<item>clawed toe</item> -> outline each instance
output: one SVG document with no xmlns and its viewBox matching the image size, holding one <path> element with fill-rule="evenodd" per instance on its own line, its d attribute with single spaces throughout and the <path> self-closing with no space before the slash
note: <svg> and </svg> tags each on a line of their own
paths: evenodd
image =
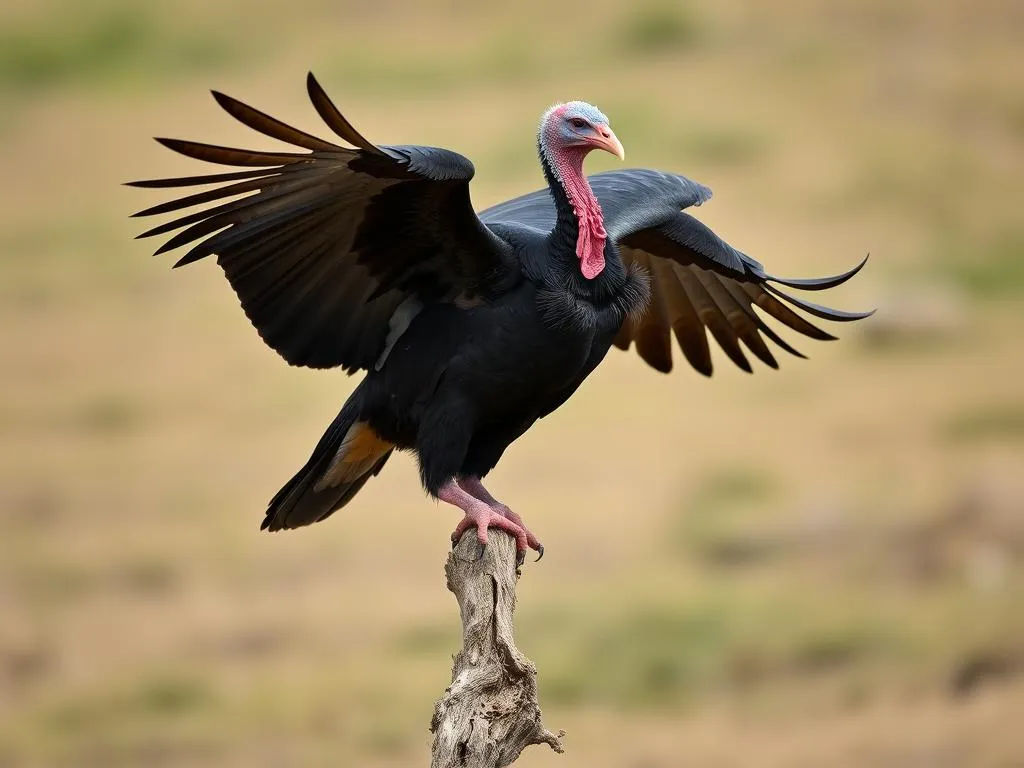
<svg viewBox="0 0 1024 768">
<path fill-rule="evenodd" d="M 543 557 L 544 548 L 518 515 L 505 505 L 490 497 L 481 486 L 479 493 L 485 494 L 486 500 L 473 496 L 453 481 L 442 487 L 437 494 L 439 499 L 455 505 L 462 509 L 465 515 L 452 534 L 452 545 L 454 549 L 465 532 L 473 527 L 477 530 L 477 537 L 481 544 L 481 558 L 486 551 L 488 529 L 495 528 L 505 531 L 515 538 L 517 551 L 517 565 L 521 565 L 525 560 L 526 551 L 531 548 L 538 552 L 537 562 Z"/>
<path fill-rule="evenodd" d="M 468 530 L 475 528 L 477 533 L 477 537 L 481 545 L 481 558 L 486 550 L 488 529 L 493 528 L 502 530 L 515 537 L 517 549 L 517 558 L 521 559 L 525 557 L 525 552 L 531 546 L 530 537 L 523 528 L 489 507 L 484 507 L 467 511 L 466 516 L 456 528 L 452 535 L 453 546 L 457 544 L 462 535 Z"/>
</svg>

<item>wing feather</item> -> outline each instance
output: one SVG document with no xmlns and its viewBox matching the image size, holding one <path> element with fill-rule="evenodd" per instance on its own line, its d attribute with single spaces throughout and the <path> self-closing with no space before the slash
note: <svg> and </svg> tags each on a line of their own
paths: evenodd
<svg viewBox="0 0 1024 768">
<path fill-rule="evenodd" d="M 758 327 L 754 320 L 755 314 L 742 304 L 726 288 L 722 277 L 710 271 L 700 271 L 699 275 L 705 287 L 726 318 L 729 325 L 740 339 L 755 356 L 771 368 L 778 368 L 778 363 L 759 333 Z"/>
<path fill-rule="evenodd" d="M 819 278 L 806 278 L 798 279 L 771 277 L 762 273 L 763 277 L 771 279 L 772 282 L 789 287 L 803 290 L 816 291 L 831 289 L 845 283 L 861 271 L 870 258 L 868 253 L 861 262 L 846 272 L 829 277 Z"/>
<path fill-rule="evenodd" d="M 796 313 L 769 293 L 763 285 L 745 283 L 740 286 L 750 297 L 754 303 L 775 319 L 796 331 L 815 340 L 826 341 L 834 340 L 838 338 L 819 328 Z"/>
<path fill-rule="evenodd" d="M 314 107 L 327 126 L 345 141 L 360 149 L 373 154 L 384 154 L 381 150 L 362 136 L 340 112 L 311 72 L 307 76 L 307 90 Z"/>
<path fill-rule="evenodd" d="M 268 167 L 306 161 L 309 156 L 305 154 L 281 152 L 270 152 L 240 149 L 192 141 L 161 137 L 156 137 L 156 141 L 171 150 L 191 158 L 224 165 Z"/>
<path fill-rule="evenodd" d="M 662 296 L 666 311 L 662 319 L 664 324 L 662 332 L 665 347 L 664 356 L 668 363 L 657 369 L 666 372 L 671 369 L 671 354 L 669 332 L 670 327 L 687 360 L 697 369 L 710 366 L 710 352 L 703 324 L 689 299 L 676 271 L 676 265 L 661 259 L 647 257 L 650 266 L 652 293 Z M 633 252 L 634 257 L 643 252 Z"/>
<path fill-rule="evenodd" d="M 684 356 L 693 368 L 705 375 L 710 376 L 712 371 L 711 350 L 704 324 L 694 304 L 690 299 L 684 282 L 689 276 L 686 267 L 668 261 L 669 270 L 661 269 L 661 263 L 668 260 L 656 259 L 657 269 L 656 274 L 663 275 L 666 283 L 674 286 L 673 291 L 675 313 L 672 324 L 673 331 Z"/>
<path fill-rule="evenodd" d="M 613 236 L 628 269 L 633 263 L 651 273 L 652 306 L 648 318 L 626 320 L 615 337 L 615 346 L 627 350 L 634 341 L 641 357 L 660 372 L 671 369 L 670 353 L 663 347 L 670 327 L 689 365 L 706 376 L 713 371 L 707 332 L 735 365 L 749 373 L 753 369 L 743 347 L 766 365 L 776 369 L 779 363 L 768 342 L 795 356 L 804 357 L 767 323 L 758 311 L 803 335 L 820 341 L 836 338 L 797 313 L 796 309 L 823 320 L 846 322 L 866 318 L 871 312 L 849 312 L 822 306 L 784 292 L 779 286 L 812 291 L 828 290 L 849 281 L 865 266 L 867 258 L 846 272 L 823 278 L 777 278 L 765 271 L 761 264 L 722 240 L 708 227 L 680 209 L 706 201 L 711 192 L 686 178 L 650 171 L 627 170 L 600 174 L 590 180 L 606 216 L 606 228 Z M 551 217 L 540 198 L 525 196 L 490 210 L 488 220 L 516 222 L 521 220 L 541 229 Z"/>
<path fill-rule="evenodd" d="M 722 284 L 730 293 L 739 305 L 744 308 L 761 334 L 789 353 L 800 358 L 805 358 L 805 356 L 786 342 L 754 311 L 751 298 L 745 293 L 740 285 L 733 281 L 727 280 L 721 280 Z"/>
<path fill-rule="evenodd" d="M 478 218 L 470 203 L 468 186 L 473 174 L 473 164 L 457 153 L 428 146 L 377 147 L 355 130 L 310 73 L 306 84 L 313 106 L 329 128 L 353 148 L 341 146 L 295 128 L 216 90 L 212 95 L 227 113 L 254 131 L 304 150 L 296 153 L 249 150 L 176 139 L 157 139 L 166 147 L 193 159 L 226 165 L 255 166 L 254 170 L 133 182 L 133 186 L 161 189 L 214 184 L 213 188 L 147 207 L 136 216 L 177 215 L 141 233 L 140 238 L 175 233 L 155 251 L 159 253 L 190 246 L 174 266 L 185 265 L 214 254 L 260 336 L 291 364 L 357 370 L 372 367 L 384 349 L 392 312 L 410 296 L 421 302 L 450 300 L 456 295 L 487 297 L 493 285 L 508 286 L 516 273 L 510 247 Z"/>
<path fill-rule="evenodd" d="M 266 183 L 263 178 L 257 178 L 240 181 L 236 183 L 206 191 L 156 205 L 134 213 L 131 217 L 140 217 L 164 214 L 225 198 L 256 191 L 262 188 Z"/>
<path fill-rule="evenodd" d="M 650 299 L 646 310 L 642 316 L 635 321 L 634 337 L 638 354 L 650 365 L 657 370 L 666 373 L 672 370 L 671 344 L 668 329 L 670 325 L 669 315 L 662 287 L 657 281 L 652 281 Z M 638 253 L 636 256 L 638 265 L 651 272 L 650 261 L 646 254 Z"/>
<path fill-rule="evenodd" d="M 875 311 L 858 312 L 845 311 L 827 307 L 795 297 L 780 290 L 766 281 L 764 288 L 780 298 L 802 310 L 822 319 L 838 322 L 848 322 L 867 318 L 872 315 Z"/>
<path fill-rule="evenodd" d="M 180 187 L 196 186 L 269 176 L 276 173 L 285 171 L 285 168 L 260 168 L 253 170 L 183 177 L 143 180 L 125 182 L 125 186 L 140 188 L 156 189 Z M 148 215 L 140 212 L 134 216 Z"/>
<path fill-rule="evenodd" d="M 222 108 L 241 123 L 269 137 L 314 151 L 337 152 L 343 148 L 295 128 L 214 89 L 211 93 Z"/>
<path fill-rule="evenodd" d="M 685 269 L 683 285 L 691 300 L 698 309 L 699 317 L 728 357 L 739 367 L 748 372 L 752 371 L 750 364 L 740 348 L 737 334 L 728 321 L 722 309 L 716 302 L 701 277 L 701 270 Z"/>
</svg>

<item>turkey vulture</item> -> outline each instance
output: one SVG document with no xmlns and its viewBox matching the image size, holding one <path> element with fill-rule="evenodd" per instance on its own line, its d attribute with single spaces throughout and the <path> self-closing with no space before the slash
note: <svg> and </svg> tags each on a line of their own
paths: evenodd
<svg viewBox="0 0 1024 768">
<path fill-rule="evenodd" d="M 547 188 L 475 213 L 470 200 L 471 161 L 450 150 L 416 145 L 376 146 L 356 131 L 310 73 L 306 86 L 314 108 L 348 147 L 307 134 L 221 93 L 212 92 L 219 105 L 247 127 L 306 151 L 276 152 L 238 149 L 175 139 L 157 139 L 162 145 L 194 159 L 249 169 L 224 173 L 132 182 L 146 188 L 214 187 L 142 210 L 136 216 L 164 214 L 230 198 L 154 227 L 139 238 L 177 231 L 155 253 L 191 246 L 175 267 L 215 254 L 243 309 L 264 341 L 292 365 L 367 372 L 302 467 L 271 500 L 261 527 L 273 531 L 304 526 L 324 519 L 349 502 L 369 479 L 379 473 L 395 450 L 414 450 L 425 490 L 465 513 L 452 539 L 474 526 L 483 545 L 492 526 L 514 535 L 520 555 L 543 548 L 518 515 L 490 495 L 481 482 L 513 441 L 568 399 L 612 347 L 635 347 L 642 360 L 666 373 L 673 366 L 670 337 L 673 333 L 688 364 L 708 377 L 713 369 L 706 329 L 734 364 L 752 370 L 742 346 L 772 369 L 778 365 L 768 340 L 793 355 L 802 356 L 767 325 L 755 307 L 806 337 L 835 339 L 792 309 L 831 321 L 852 321 L 871 314 L 837 311 L 789 295 L 779 286 L 815 291 L 836 287 L 855 275 L 865 262 L 836 277 L 786 280 L 769 275 L 759 262 L 730 246 L 685 210 L 709 199 L 711 190 L 681 175 L 636 168 L 583 176 L 583 160 L 593 148 L 624 158 L 622 146 L 600 110 L 580 100 L 553 106 L 543 114 L 536 143 Z"/>
</svg>

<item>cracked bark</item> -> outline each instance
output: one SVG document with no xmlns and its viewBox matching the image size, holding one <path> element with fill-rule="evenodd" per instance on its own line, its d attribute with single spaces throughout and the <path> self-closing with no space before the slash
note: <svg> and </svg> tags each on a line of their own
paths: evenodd
<svg viewBox="0 0 1024 768">
<path fill-rule="evenodd" d="M 518 577 L 514 539 L 503 531 L 489 530 L 489 545 L 481 558 L 475 529 L 465 533 L 448 558 L 445 567 L 448 587 L 458 600 L 463 628 L 463 649 L 453 657 L 452 683 L 436 703 L 430 729 L 434 735 L 431 768 L 502 768 L 514 762 L 527 746 L 546 743 L 557 753 L 564 752 L 560 739 L 564 732 L 552 733 L 543 726 L 537 697 L 536 666 L 515 647 L 513 635 L 513 615 L 516 599 L 515 588 Z"/>
</svg>

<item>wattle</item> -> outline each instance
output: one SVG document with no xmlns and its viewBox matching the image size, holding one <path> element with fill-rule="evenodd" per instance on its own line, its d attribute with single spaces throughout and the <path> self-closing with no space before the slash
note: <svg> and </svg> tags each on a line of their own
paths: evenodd
<svg viewBox="0 0 1024 768">
<path fill-rule="evenodd" d="M 588 150 L 577 148 L 567 148 L 556 153 L 554 164 L 557 172 L 557 176 L 565 192 L 577 220 L 577 233 L 576 254 L 579 260 L 581 272 L 586 279 L 593 279 L 601 273 L 605 266 L 604 252 L 607 235 L 603 222 L 603 214 L 600 205 L 582 171 L 583 161 Z"/>
<path fill-rule="evenodd" d="M 598 207 L 597 216 L 585 209 L 577 209 L 578 231 L 576 253 L 580 263 L 581 272 L 586 279 L 593 279 L 601 273 L 605 266 L 604 250 L 607 237 L 603 224 L 603 218 Z"/>
</svg>

